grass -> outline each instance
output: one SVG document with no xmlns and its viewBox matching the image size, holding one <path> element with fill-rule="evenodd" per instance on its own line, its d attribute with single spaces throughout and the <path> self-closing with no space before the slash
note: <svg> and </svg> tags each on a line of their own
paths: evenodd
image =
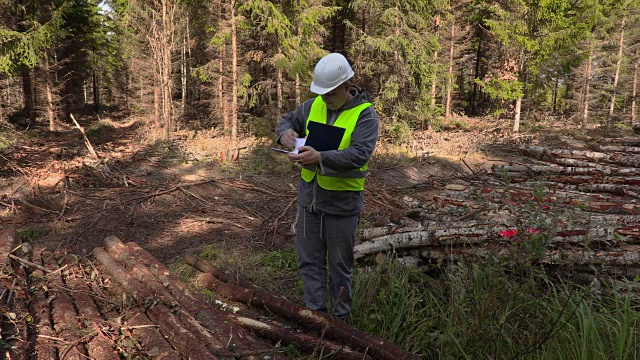
<svg viewBox="0 0 640 360">
<path fill-rule="evenodd" d="M 354 282 L 354 304 L 350 320 L 355 326 L 394 342 L 407 350 L 421 354 L 431 359 L 636 359 L 640 357 L 640 343 L 636 329 L 640 323 L 640 314 L 629 296 L 607 295 L 557 281 L 552 281 L 544 271 L 533 268 L 514 270 L 497 263 L 477 265 L 458 264 L 439 276 L 429 276 L 414 270 L 401 267 L 390 263 L 374 269 L 362 268 L 357 270 Z"/>
</svg>

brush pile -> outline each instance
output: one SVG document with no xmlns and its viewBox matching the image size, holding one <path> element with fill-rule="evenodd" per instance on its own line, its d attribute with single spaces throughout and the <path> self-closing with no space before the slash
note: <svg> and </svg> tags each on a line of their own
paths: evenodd
<svg viewBox="0 0 640 360">
<path fill-rule="evenodd" d="M 223 272 L 195 256 L 187 256 L 186 260 L 204 272 L 198 279 L 199 284 L 210 289 L 211 297 L 192 291 L 151 255 L 135 243 L 124 244 L 114 236 L 106 237 L 104 246 L 93 249 L 93 259 L 81 259 L 73 255 L 33 248 L 27 243 L 22 243 L 11 229 L 0 232 L 0 294 L 1 316 L 0 343 L 3 359 L 45 359 L 49 360 L 76 359 L 116 360 L 121 359 L 287 359 L 286 352 L 313 354 L 312 358 L 343 359 L 419 359 L 416 355 L 408 353 L 391 343 L 361 331 L 324 313 L 311 311 L 247 284 L 236 284 Z M 258 313 L 259 309 L 266 309 L 269 316 Z"/>
</svg>

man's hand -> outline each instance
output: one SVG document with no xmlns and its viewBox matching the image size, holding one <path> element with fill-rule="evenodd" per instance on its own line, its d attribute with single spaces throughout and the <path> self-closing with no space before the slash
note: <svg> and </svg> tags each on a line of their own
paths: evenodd
<svg viewBox="0 0 640 360">
<path fill-rule="evenodd" d="M 296 144 L 296 139 L 298 135 L 294 130 L 290 129 L 287 129 L 281 136 L 279 140 L 280 143 L 285 146 L 289 148 L 294 148 Z"/>
<path fill-rule="evenodd" d="M 320 153 L 313 148 L 309 146 L 303 146 L 299 148 L 299 154 L 288 154 L 289 160 L 299 163 L 304 166 L 318 165 L 320 160 Z"/>
</svg>

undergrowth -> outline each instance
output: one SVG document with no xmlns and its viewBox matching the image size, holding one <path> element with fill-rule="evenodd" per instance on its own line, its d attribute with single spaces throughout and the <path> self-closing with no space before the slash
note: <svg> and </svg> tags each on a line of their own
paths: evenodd
<svg viewBox="0 0 640 360">
<path fill-rule="evenodd" d="M 629 296 L 611 295 L 563 283 L 536 267 L 516 269 L 510 268 L 501 263 L 459 264 L 449 268 L 442 275 L 430 276 L 413 269 L 405 268 L 391 263 L 373 269 L 365 268 L 357 269 L 354 285 L 354 303 L 350 320 L 354 326 L 394 342 L 407 350 L 421 354 L 430 359 L 636 359 L 640 357 L 639 338 L 636 330 L 640 322 L 640 314 Z"/>
</svg>

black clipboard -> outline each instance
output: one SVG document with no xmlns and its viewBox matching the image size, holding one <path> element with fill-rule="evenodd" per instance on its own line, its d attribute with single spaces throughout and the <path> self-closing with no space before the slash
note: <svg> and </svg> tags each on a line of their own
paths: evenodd
<svg viewBox="0 0 640 360">
<path fill-rule="evenodd" d="M 345 132 L 345 128 L 343 128 L 313 121 L 309 121 L 307 126 L 308 134 L 305 144 L 305 146 L 309 146 L 313 148 L 317 151 L 321 151 L 338 150 L 339 147 Z"/>
</svg>

